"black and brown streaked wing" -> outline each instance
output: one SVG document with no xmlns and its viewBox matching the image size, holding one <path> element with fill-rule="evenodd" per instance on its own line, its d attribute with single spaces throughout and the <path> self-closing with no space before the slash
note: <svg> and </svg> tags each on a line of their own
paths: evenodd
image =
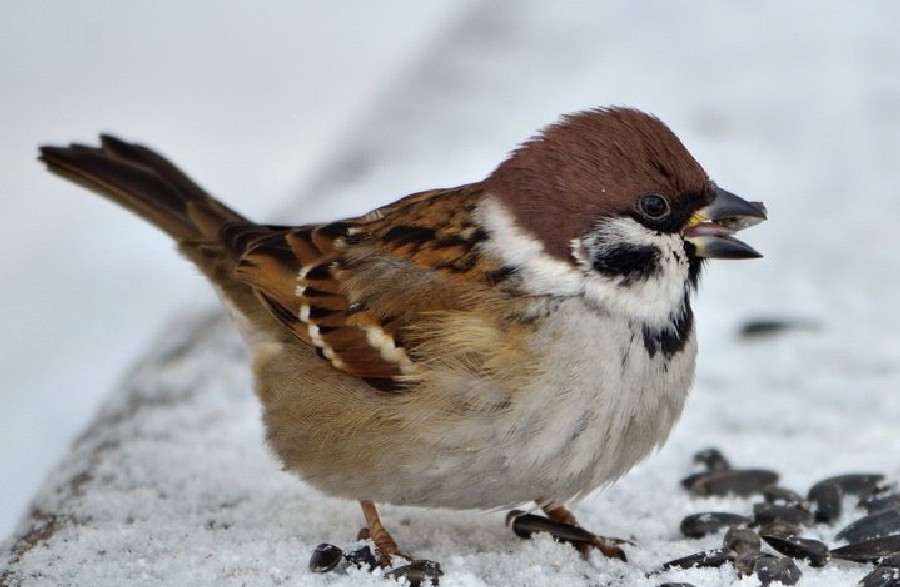
<svg viewBox="0 0 900 587">
<path fill-rule="evenodd" d="M 239 253 L 237 276 L 253 287 L 272 314 L 335 367 L 363 379 L 380 390 L 393 390 L 415 380 L 416 368 L 408 347 L 418 343 L 404 331 L 423 312 L 457 311 L 465 293 L 487 286 L 486 274 L 497 269 L 479 256 L 476 245 L 486 237 L 471 219 L 476 192 L 470 189 L 418 193 L 365 216 L 335 223 L 291 229 L 232 228 L 223 232 L 223 239 Z M 428 288 L 418 288 L 422 295 L 399 304 L 398 299 L 408 298 L 408 287 L 428 282 Z"/>
</svg>

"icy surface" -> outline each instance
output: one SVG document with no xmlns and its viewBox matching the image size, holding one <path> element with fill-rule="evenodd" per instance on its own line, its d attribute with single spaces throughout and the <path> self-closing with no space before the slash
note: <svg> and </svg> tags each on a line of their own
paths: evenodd
<svg viewBox="0 0 900 587">
<path fill-rule="evenodd" d="M 834 473 L 871 469 L 900 479 L 900 265 L 894 214 L 900 177 L 900 40 L 895 33 L 900 5 L 784 2 L 604 3 L 484 3 L 453 28 L 348 142 L 341 157 L 322 173 L 292 217 L 304 220 L 361 212 L 407 191 L 480 179 L 513 145 L 559 113 L 599 104 L 630 104 L 656 113 L 671 126 L 721 186 L 768 205 L 770 220 L 744 237 L 767 256 L 760 262 L 711 264 L 696 304 L 701 351 L 695 388 L 668 445 L 618 483 L 573 506 L 584 526 L 607 534 L 634 538 L 627 564 L 595 557 L 589 564 L 545 537 L 522 542 L 503 527 L 502 513 L 453 512 L 383 507 L 382 517 L 406 551 L 442 562 L 442 585 L 657 585 L 666 581 L 689 581 L 698 587 L 759 584 L 753 579 L 738 580 L 731 566 L 644 575 L 666 560 L 718 545 L 722 537 L 680 539 L 677 524 L 686 514 L 704 510 L 750 511 L 749 499 L 692 500 L 677 486 L 695 449 L 720 446 L 736 465 L 775 468 L 785 485 L 802 492 L 814 481 Z M 51 477 L 35 501 L 36 515 L 21 526 L 6 570 L 32 584 L 384 585 L 382 578 L 363 573 L 316 576 L 305 570 L 309 554 L 319 541 L 349 546 L 363 520 L 356 505 L 319 495 L 279 468 L 266 449 L 239 341 L 221 319 L 210 319 L 192 335 L 173 333 L 109 401 L 93 427 Z M 815 570 L 801 562 L 802 586 L 854 585 L 868 568 L 843 562 Z M 735 334 L 745 319 L 796 318 L 810 327 L 748 341 Z M 809 534 L 833 543 L 833 534 L 860 513 L 849 510 L 834 528 L 816 528 Z"/>
</svg>

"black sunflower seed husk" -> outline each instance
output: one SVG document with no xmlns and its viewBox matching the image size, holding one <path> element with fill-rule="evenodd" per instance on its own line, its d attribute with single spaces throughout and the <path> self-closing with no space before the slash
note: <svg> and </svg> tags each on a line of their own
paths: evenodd
<svg viewBox="0 0 900 587">
<path fill-rule="evenodd" d="M 812 486 L 809 491 L 807 497 L 810 502 L 815 505 L 815 522 L 820 523 L 832 524 L 840 517 L 842 510 L 843 491 L 838 483 L 830 481 L 820 481 Z"/>
<path fill-rule="evenodd" d="M 900 587 L 900 569 L 888 567 L 879 566 L 863 577 L 863 578 L 858 584 L 859 587 Z"/>
<path fill-rule="evenodd" d="M 338 546 L 325 543 L 317 545 L 312 555 L 308 564 L 309 570 L 316 573 L 326 573 L 336 568 L 343 558 L 343 552 Z"/>
<path fill-rule="evenodd" d="M 723 549 L 715 549 L 696 553 L 666 562 L 662 567 L 664 571 L 673 568 L 687 569 L 696 567 L 700 568 L 717 567 L 724 565 L 729 559 L 729 553 Z"/>
<path fill-rule="evenodd" d="M 692 475 L 682 480 L 682 485 L 694 494 L 700 496 L 721 496 L 732 495 L 745 497 L 761 493 L 764 487 L 778 483 L 778 474 L 773 471 L 761 469 L 731 469 L 731 470 L 711 472 Z"/>
<path fill-rule="evenodd" d="M 781 557 L 769 555 L 761 555 L 757 560 L 754 569 L 763 586 L 767 586 L 775 582 L 779 581 L 784 585 L 795 585 L 801 577 L 801 573 L 792 559 L 788 557 Z"/>
<path fill-rule="evenodd" d="M 747 528 L 741 528 L 731 527 L 726 533 L 723 540 L 723 548 L 733 555 L 745 555 L 759 552 L 761 544 L 760 538 L 754 531 Z"/>
<path fill-rule="evenodd" d="M 725 528 L 727 528 L 749 524 L 751 520 L 744 516 L 728 512 L 700 512 L 702 513 L 692 514 L 685 517 L 680 524 L 680 531 L 684 536 L 692 538 L 699 538 L 707 535 L 714 534 Z"/>
<path fill-rule="evenodd" d="M 720 450 L 714 447 L 710 447 L 699 451 L 695 453 L 693 458 L 694 462 L 703 465 L 707 472 L 716 472 L 730 470 L 731 466 L 729 462 Z"/>
<path fill-rule="evenodd" d="M 900 552 L 900 535 L 892 535 L 863 541 L 830 550 L 830 558 L 863 563 L 877 563 L 884 558 Z"/>
<path fill-rule="evenodd" d="M 835 537 L 839 540 L 847 540 L 850 544 L 879 537 L 900 533 L 900 509 L 888 509 L 864 517 L 850 524 L 840 531 Z"/>
<path fill-rule="evenodd" d="M 859 495 L 871 492 L 884 480 L 884 475 L 879 473 L 851 473 L 831 476 L 817 483 L 833 483 L 839 486 L 844 494 L 853 495 Z"/>
<path fill-rule="evenodd" d="M 437 561 L 424 560 L 414 560 L 409 564 L 394 569 L 384 574 L 385 578 L 397 580 L 404 577 L 409 583 L 410 587 L 418 587 L 426 580 L 430 580 L 433 586 L 439 585 L 440 577 L 444 574 Z"/>
<path fill-rule="evenodd" d="M 829 550 L 826 544 L 817 540 L 795 537 L 784 538 L 779 536 L 761 535 L 760 537 L 775 550 L 780 553 L 795 559 L 803 559 L 808 561 L 810 565 L 816 567 L 823 566 L 828 562 L 829 556 Z"/>
<path fill-rule="evenodd" d="M 514 533 L 521 538 L 525 539 L 530 538 L 533 533 L 540 532 L 547 532 L 557 539 L 564 542 L 579 543 L 591 542 L 595 538 L 594 534 L 580 527 L 533 514 L 521 514 L 512 518 L 511 525 Z"/>
<path fill-rule="evenodd" d="M 759 526 L 778 521 L 784 522 L 795 525 L 803 525 L 810 526 L 813 522 L 813 515 L 808 511 L 794 507 L 762 503 L 753 505 L 754 520 L 754 524 Z"/>
</svg>

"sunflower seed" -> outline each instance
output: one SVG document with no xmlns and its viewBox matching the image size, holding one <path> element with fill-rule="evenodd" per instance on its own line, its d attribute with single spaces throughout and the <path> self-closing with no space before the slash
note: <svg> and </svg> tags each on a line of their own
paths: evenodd
<svg viewBox="0 0 900 587">
<path fill-rule="evenodd" d="M 900 587 L 900 569 L 896 568 L 878 566 L 864 577 L 858 584 L 859 587 Z"/>
<path fill-rule="evenodd" d="M 890 493 L 881 495 L 875 494 L 861 497 L 857 505 L 867 511 L 867 513 L 872 514 L 891 509 L 900 509 L 900 493 Z"/>
<path fill-rule="evenodd" d="M 820 481 L 811 487 L 807 496 L 810 501 L 815 504 L 815 521 L 820 523 L 832 524 L 841 516 L 843 491 L 838 483 L 831 481 Z"/>
<path fill-rule="evenodd" d="M 726 532 L 723 541 L 723 546 L 727 551 L 733 555 L 741 555 L 759 552 L 761 543 L 759 537 L 756 533 L 749 529 L 743 529 L 732 527 Z"/>
<path fill-rule="evenodd" d="M 801 573 L 792 559 L 787 557 L 780 557 L 769 555 L 761 555 L 757 560 L 754 569 L 763 586 L 767 586 L 774 582 L 779 581 L 784 585 L 795 585 L 801 577 Z"/>
<path fill-rule="evenodd" d="M 809 504 L 803 497 L 794 491 L 777 485 L 773 485 L 763 488 L 762 493 L 765 502 L 776 505 L 781 505 L 793 507 L 797 507 L 803 509 L 809 509 Z"/>
<path fill-rule="evenodd" d="M 900 552 L 900 535 L 893 535 L 863 541 L 851 544 L 831 550 L 830 553 L 831 558 L 856 562 L 867 563 L 879 562 L 883 558 Z"/>
<path fill-rule="evenodd" d="M 876 488 L 880 482 L 884 480 L 884 475 L 876 473 L 853 473 L 834 476 L 824 479 L 818 483 L 834 483 L 838 485 L 844 494 L 854 495 L 858 495 L 869 492 Z"/>
<path fill-rule="evenodd" d="M 720 450 L 711 446 L 710 448 L 699 451 L 694 455 L 693 459 L 695 463 L 701 464 L 705 467 L 707 472 L 714 472 L 730 470 L 731 466 L 729 462 L 724 456 Z"/>
<path fill-rule="evenodd" d="M 785 522 L 796 525 L 812 525 L 813 521 L 812 514 L 804 510 L 793 507 L 791 507 L 763 503 L 759 504 L 754 504 L 754 525 L 763 525 L 778 521 Z"/>
<path fill-rule="evenodd" d="M 801 530 L 799 526 L 780 520 L 776 520 L 759 526 L 758 531 L 759 535 L 763 535 L 776 536 L 784 538 L 789 537 L 796 536 L 801 534 Z"/>
<path fill-rule="evenodd" d="M 744 516 L 727 512 L 705 512 L 690 515 L 684 518 L 680 525 L 680 531 L 684 536 L 692 538 L 699 538 L 707 535 L 716 533 L 724 528 L 749 524 L 751 520 Z"/>
<path fill-rule="evenodd" d="M 852 523 L 840 531 L 835 537 L 840 540 L 846 540 L 851 543 L 855 543 L 866 540 L 883 536 L 900 533 L 900 510 L 894 509 L 888 509 L 877 513 L 871 514 Z"/>
<path fill-rule="evenodd" d="M 371 568 L 374 569 L 377 563 L 376 559 L 371 549 L 368 545 L 366 545 L 358 549 L 344 554 L 344 558 L 351 564 L 359 568 L 367 565 Z"/>
<path fill-rule="evenodd" d="M 828 546 L 822 542 L 817 540 L 794 537 L 786 538 L 777 536 L 761 535 L 760 537 L 775 550 L 780 553 L 796 559 L 803 559 L 808 560 L 811 565 L 817 567 L 824 566 L 828 560 Z"/>
<path fill-rule="evenodd" d="M 439 580 L 443 573 L 438 562 L 429 560 L 415 560 L 408 565 L 402 566 L 385 573 L 385 578 L 397 580 L 404 577 L 409 583 L 410 587 L 418 587 L 427 579 L 431 581 L 432 585 L 439 586 Z"/>
<path fill-rule="evenodd" d="M 729 559 L 728 553 L 722 549 L 704 551 L 669 561 L 663 564 L 664 571 L 673 568 L 679 568 L 683 569 L 694 568 L 718 567 L 724 565 Z"/>
<path fill-rule="evenodd" d="M 530 538 L 533 533 L 540 532 L 548 532 L 559 541 L 578 543 L 592 542 L 595 538 L 594 534 L 578 526 L 557 521 L 542 516 L 531 514 L 516 515 L 512 520 L 511 525 L 514 533 L 521 538 L 525 539 Z"/>
<path fill-rule="evenodd" d="M 310 559 L 308 567 L 310 571 L 317 573 L 323 573 L 328 572 L 336 568 L 343 558 L 343 551 L 338 547 L 330 544 L 324 543 L 318 545 L 315 549 Z"/>
<path fill-rule="evenodd" d="M 759 469 L 746 469 L 742 470 L 732 469 L 732 470 L 713 472 L 701 475 L 692 480 L 689 488 L 694 494 L 702 496 L 723 496 L 727 495 L 748 496 L 761 493 L 764 487 L 778 483 L 778 474 L 772 471 Z"/>
</svg>

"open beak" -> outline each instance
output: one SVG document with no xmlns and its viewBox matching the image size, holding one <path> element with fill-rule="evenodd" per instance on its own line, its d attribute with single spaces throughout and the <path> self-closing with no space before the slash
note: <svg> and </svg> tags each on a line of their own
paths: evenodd
<svg viewBox="0 0 900 587">
<path fill-rule="evenodd" d="M 715 198 L 711 204 L 695 213 L 684 230 L 683 235 L 685 239 L 693 244 L 696 256 L 708 258 L 737 259 L 758 258 L 763 256 L 748 245 L 732 237 L 734 233 L 759 223 L 767 218 L 765 206 L 759 202 L 749 202 L 723 189 L 715 187 Z"/>
</svg>

